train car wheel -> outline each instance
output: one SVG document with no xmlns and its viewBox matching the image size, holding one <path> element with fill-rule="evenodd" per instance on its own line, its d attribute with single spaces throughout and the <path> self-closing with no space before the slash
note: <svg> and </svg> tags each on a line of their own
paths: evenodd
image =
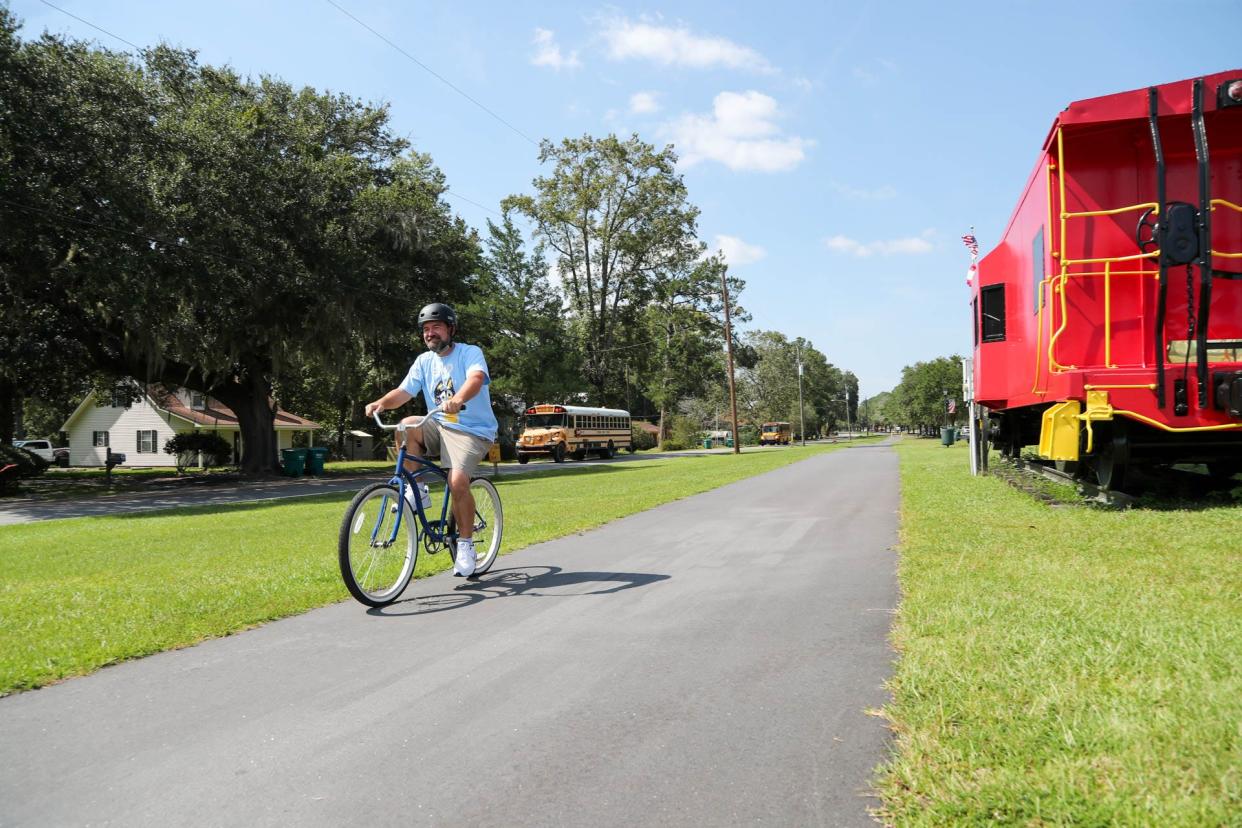
<svg viewBox="0 0 1242 828">
<path fill-rule="evenodd" d="M 1130 460 L 1130 442 L 1123 420 L 1115 420 L 1109 432 L 1102 433 L 1093 459 L 1092 466 L 1098 485 L 1105 490 L 1119 491 L 1124 488 Z"/>
</svg>

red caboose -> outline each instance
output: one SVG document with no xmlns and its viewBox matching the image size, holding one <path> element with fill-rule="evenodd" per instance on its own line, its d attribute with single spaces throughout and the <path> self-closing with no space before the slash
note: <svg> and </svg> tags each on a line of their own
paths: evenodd
<svg viewBox="0 0 1242 828">
<path fill-rule="evenodd" d="M 1072 464 L 1084 460 L 1104 487 L 1121 488 L 1129 467 L 1177 462 L 1204 462 L 1215 475 L 1242 471 L 1242 69 L 1073 103 L 1058 116 L 999 245 L 981 260 L 972 293 L 975 400 L 989 410 L 991 441 L 1013 457 L 1026 445 L 1038 444 L 1040 457 Z"/>
</svg>

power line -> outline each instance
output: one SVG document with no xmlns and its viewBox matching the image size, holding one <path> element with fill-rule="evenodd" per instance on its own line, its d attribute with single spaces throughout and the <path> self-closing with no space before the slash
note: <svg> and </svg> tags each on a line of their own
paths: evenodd
<svg viewBox="0 0 1242 828">
<path fill-rule="evenodd" d="M 538 147 L 539 143 L 514 125 L 462 90 L 451 82 L 351 13 L 333 0 L 325 0 L 331 5 L 363 27 L 421 68 L 480 109 L 533 145 Z"/>
<path fill-rule="evenodd" d="M 115 34 L 45 0 L 40 0 L 43 4 L 68 16 L 119 41 L 127 44 L 140 52 L 144 51 L 143 48 L 126 39 Z"/>
</svg>

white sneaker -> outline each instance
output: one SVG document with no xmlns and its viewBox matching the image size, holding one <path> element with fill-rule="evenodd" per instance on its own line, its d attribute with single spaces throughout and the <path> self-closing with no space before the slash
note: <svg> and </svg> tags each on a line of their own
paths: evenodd
<svg viewBox="0 0 1242 828">
<path fill-rule="evenodd" d="M 477 564 L 477 557 L 473 540 L 459 539 L 457 543 L 457 553 L 453 569 L 454 575 L 461 577 L 468 577 L 473 574 Z"/>
<path fill-rule="evenodd" d="M 426 511 L 431 509 L 431 501 L 428 486 L 420 483 L 417 486 L 420 496 L 422 508 Z M 405 498 L 412 511 L 417 511 L 415 504 L 413 492 L 413 488 L 407 484 L 405 488 Z"/>
</svg>

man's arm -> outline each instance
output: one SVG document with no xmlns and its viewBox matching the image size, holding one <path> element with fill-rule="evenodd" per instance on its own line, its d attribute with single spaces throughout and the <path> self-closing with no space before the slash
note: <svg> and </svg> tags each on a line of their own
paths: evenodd
<svg viewBox="0 0 1242 828">
<path fill-rule="evenodd" d="M 411 399 L 412 395 L 400 388 L 395 388 L 377 400 L 367 404 L 365 410 L 365 416 L 371 417 L 375 412 L 389 410 L 393 410 L 403 405 Z"/>
</svg>

